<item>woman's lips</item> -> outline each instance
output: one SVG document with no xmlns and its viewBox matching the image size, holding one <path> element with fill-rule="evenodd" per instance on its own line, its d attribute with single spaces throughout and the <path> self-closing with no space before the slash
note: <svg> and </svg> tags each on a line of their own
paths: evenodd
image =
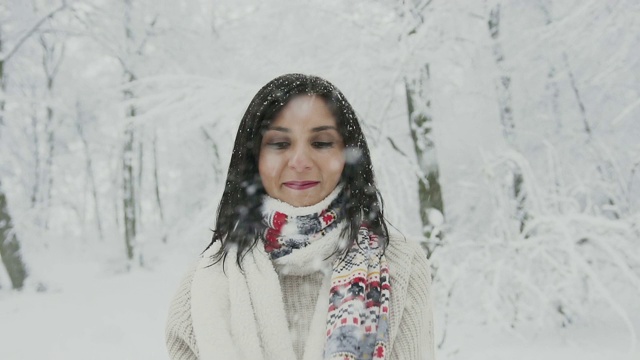
<svg viewBox="0 0 640 360">
<path fill-rule="evenodd" d="M 315 186 L 320 183 L 317 181 L 288 181 L 290 182 L 285 182 L 284 185 L 285 186 L 291 189 L 298 190 L 303 190 L 311 188 Z"/>
</svg>

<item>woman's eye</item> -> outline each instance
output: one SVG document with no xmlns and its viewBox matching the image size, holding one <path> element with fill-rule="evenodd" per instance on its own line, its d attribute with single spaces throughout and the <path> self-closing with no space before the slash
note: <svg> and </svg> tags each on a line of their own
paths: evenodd
<svg viewBox="0 0 640 360">
<path fill-rule="evenodd" d="M 271 142 L 267 145 L 276 149 L 284 149 L 288 148 L 289 144 L 288 142 Z"/>
<path fill-rule="evenodd" d="M 313 147 L 318 148 L 329 148 L 333 146 L 333 142 L 323 142 L 317 141 L 312 143 Z"/>
</svg>

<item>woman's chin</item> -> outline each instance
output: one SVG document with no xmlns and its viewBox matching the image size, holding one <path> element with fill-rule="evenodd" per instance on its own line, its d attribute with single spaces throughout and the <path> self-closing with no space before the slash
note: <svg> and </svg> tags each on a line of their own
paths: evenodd
<svg viewBox="0 0 640 360">
<path fill-rule="evenodd" d="M 280 200 L 292 206 L 297 207 L 303 207 L 315 205 L 325 198 L 314 189 L 308 189 L 306 190 L 291 190 L 286 192 L 279 200 Z"/>
</svg>

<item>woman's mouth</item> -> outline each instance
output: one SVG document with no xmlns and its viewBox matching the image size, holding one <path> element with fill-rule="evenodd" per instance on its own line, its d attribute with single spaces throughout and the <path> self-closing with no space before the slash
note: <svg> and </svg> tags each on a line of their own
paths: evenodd
<svg viewBox="0 0 640 360">
<path fill-rule="evenodd" d="M 319 181 L 288 181 L 290 182 L 285 182 L 284 185 L 285 186 L 291 189 L 298 190 L 305 190 L 313 187 L 319 184 Z"/>
</svg>

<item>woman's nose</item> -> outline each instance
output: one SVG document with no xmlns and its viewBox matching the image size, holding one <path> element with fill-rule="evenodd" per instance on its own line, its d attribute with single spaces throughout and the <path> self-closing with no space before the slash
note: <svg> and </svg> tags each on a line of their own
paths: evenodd
<svg viewBox="0 0 640 360">
<path fill-rule="evenodd" d="M 311 168 L 311 164 L 312 162 L 307 148 L 303 146 L 298 146 L 292 149 L 291 156 L 289 160 L 289 167 L 298 172 Z"/>
</svg>

